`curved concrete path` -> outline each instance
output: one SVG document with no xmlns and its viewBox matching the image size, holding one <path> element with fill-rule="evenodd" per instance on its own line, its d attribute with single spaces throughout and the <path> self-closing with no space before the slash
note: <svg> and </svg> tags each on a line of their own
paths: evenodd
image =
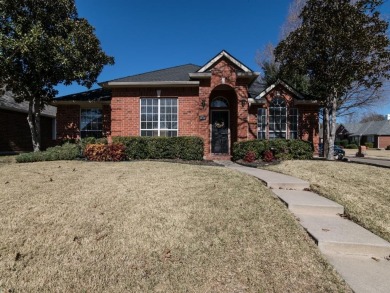
<svg viewBox="0 0 390 293">
<path fill-rule="evenodd" d="M 234 170 L 245 173 L 258 178 L 271 188 L 274 194 L 282 200 L 316 242 L 320 250 L 323 254 L 356 293 L 362 293 L 370 292 L 386 293 L 390 292 L 390 243 L 377 236 L 358 225 L 342 217 L 344 211 L 344 207 L 332 201 L 306 190 L 310 188 L 309 182 L 293 177 L 270 171 L 242 166 L 230 161 L 216 161 L 217 163 Z"/>
</svg>

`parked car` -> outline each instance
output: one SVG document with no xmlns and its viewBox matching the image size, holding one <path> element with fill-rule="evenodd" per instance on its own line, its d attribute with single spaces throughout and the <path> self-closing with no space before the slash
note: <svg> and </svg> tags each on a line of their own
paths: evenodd
<svg viewBox="0 0 390 293">
<path fill-rule="evenodd" d="M 340 147 L 336 145 L 334 145 L 334 154 L 335 158 L 340 160 L 344 158 L 345 154 L 345 151 Z M 320 157 L 324 157 L 324 155 L 323 144 L 320 144 L 319 147 L 319 155 Z"/>
</svg>

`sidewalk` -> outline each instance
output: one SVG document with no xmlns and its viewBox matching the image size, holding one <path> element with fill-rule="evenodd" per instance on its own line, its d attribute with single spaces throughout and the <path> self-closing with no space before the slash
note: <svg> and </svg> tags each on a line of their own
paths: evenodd
<svg viewBox="0 0 390 293">
<path fill-rule="evenodd" d="M 297 178 L 265 170 L 242 166 L 230 161 L 216 161 L 220 164 L 231 169 L 251 175 L 263 181 L 286 205 L 316 242 L 320 250 L 323 254 L 356 293 L 370 292 L 387 293 L 390 287 L 390 260 L 385 259 L 390 255 L 390 243 L 377 236 L 356 224 L 340 216 L 344 213 L 344 207 L 332 201 L 306 190 L 310 187 L 309 183 Z"/>
</svg>

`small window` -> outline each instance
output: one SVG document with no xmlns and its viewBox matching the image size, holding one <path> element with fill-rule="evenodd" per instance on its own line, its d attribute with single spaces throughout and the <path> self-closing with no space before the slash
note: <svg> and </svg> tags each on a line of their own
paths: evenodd
<svg viewBox="0 0 390 293">
<path fill-rule="evenodd" d="M 258 139 L 266 139 L 266 125 L 267 121 L 266 110 L 265 108 L 259 108 L 258 111 Z"/>
<path fill-rule="evenodd" d="M 169 137 L 178 136 L 178 111 L 177 98 L 141 98 L 141 120 L 140 118 L 141 126 L 141 136 L 160 136 Z"/>
<path fill-rule="evenodd" d="M 221 97 L 218 97 L 216 98 L 212 101 L 211 106 L 213 108 L 227 108 L 229 107 L 229 103 L 228 102 L 225 98 Z"/>
<path fill-rule="evenodd" d="M 80 130 L 81 138 L 90 137 L 101 138 L 102 136 L 102 110 L 97 108 L 94 108 L 90 109 L 81 109 L 80 124 Z"/>
<path fill-rule="evenodd" d="M 296 108 L 290 108 L 289 113 L 289 122 L 290 134 L 289 138 L 292 139 L 298 139 L 298 120 L 299 116 L 298 109 Z"/>
</svg>

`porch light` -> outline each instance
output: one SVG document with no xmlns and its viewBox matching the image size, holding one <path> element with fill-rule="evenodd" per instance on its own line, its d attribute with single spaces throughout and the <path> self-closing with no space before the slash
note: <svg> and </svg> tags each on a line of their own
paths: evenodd
<svg viewBox="0 0 390 293">
<path fill-rule="evenodd" d="M 247 102 L 245 99 L 241 99 L 240 101 L 243 108 L 246 104 Z"/>
<path fill-rule="evenodd" d="M 157 93 L 157 97 L 160 97 L 161 95 L 161 89 L 157 89 L 156 92 Z"/>
<path fill-rule="evenodd" d="M 206 100 L 204 99 L 202 99 L 201 102 L 202 109 L 205 109 L 206 104 Z"/>
</svg>

